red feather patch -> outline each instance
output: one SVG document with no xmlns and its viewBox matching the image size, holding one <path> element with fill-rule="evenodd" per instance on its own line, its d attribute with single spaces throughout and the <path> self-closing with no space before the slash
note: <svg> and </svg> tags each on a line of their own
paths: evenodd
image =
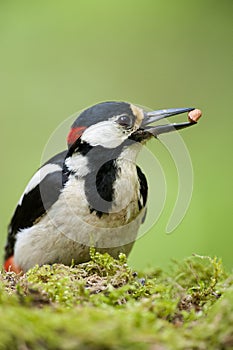
<svg viewBox="0 0 233 350">
<path fill-rule="evenodd" d="M 21 268 L 14 263 L 14 257 L 13 255 L 7 259 L 4 263 L 4 270 L 8 272 L 12 272 L 12 271 L 16 273 L 17 274 L 21 272 L 22 270 Z"/>
<path fill-rule="evenodd" d="M 67 142 L 69 147 L 79 138 L 80 138 L 86 128 L 85 126 L 78 126 L 80 127 L 75 127 L 71 129 L 69 133 L 67 138 Z"/>
</svg>

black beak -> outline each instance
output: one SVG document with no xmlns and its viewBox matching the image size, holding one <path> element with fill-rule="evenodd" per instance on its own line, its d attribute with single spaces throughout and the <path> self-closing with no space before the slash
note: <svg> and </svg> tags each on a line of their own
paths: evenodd
<svg viewBox="0 0 233 350">
<path fill-rule="evenodd" d="M 196 108 L 176 108 L 172 109 L 166 109 L 154 111 L 149 112 L 145 113 L 144 118 L 142 122 L 141 127 L 143 130 L 148 132 L 152 134 L 156 137 L 160 134 L 182 129 L 191 126 L 197 122 L 193 121 L 189 121 L 181 123 L 175 123 L 162 125 L 152 126 L 148 124 L 150 124 L 160 120 L 166 118 L 183 113 L 189 112 L 195 109 Z"/>
</svg>

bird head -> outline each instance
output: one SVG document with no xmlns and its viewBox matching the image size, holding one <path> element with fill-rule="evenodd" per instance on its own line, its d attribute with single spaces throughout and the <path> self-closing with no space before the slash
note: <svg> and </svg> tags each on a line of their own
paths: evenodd
<svg viewBox="0 0 233 350">
<path fill-rule="evenodd" d="M 83 111 L 75 121 L 72 126 L 67 138 L 68 147 L 75 149 L 76 143 L 85 143 L 92 147 L 100 146 L 106 149 L 114 149 L 129 145 L 128 140 L 140 143 L 145 143 L 149 138 L 156 137 L 160 134 L 188 127 L 196 123 L 189 121 L 176 124 L 176 123 L 161 125 L 151 125 L 154 123 L 162 119 L 186 112 L 192 111 L 195 108 L 183 108 L 167 109 L 152 111 L 146 111 L 139 107 L 129 103 L 123 102 L 104 102 L 95 105 Z"/>
<path fill-rule="evenodd" d="M 100 213 L 109 211 L 109 206 L 112 200 L 114 191 L 113 184 L 121 172 L 127 173 L 129 177 L 136 172 L 135 159 L 142 146 L 146 141 L 163 133 L 181 129 L 193 125 L 195 122 L 190 121 L 177 124 L 153 125 L 156 121 L 181 113 L 192 111 L 194 108 L 167 109 L 148 112 L 140 107 L 124 102 L 104 102 L 93 106 L 83 111 L 74 122 L 68 135 L 68 150 L 63 169 L 63 180 L 65 181 L 72 173 L 77 178 L 85 178 L 85 190 L 86 196 L 91 207 L 96 209 L 101 205 Z M 102 197 L 106 202 L 101 202 Z"/>
</svg>

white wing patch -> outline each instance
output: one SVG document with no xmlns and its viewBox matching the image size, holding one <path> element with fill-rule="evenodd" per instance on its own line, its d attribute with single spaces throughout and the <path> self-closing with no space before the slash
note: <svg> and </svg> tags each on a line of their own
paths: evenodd
<svg viewBox="0 0 233 350">
<path fill-rule="evenodd" d="M 62 170 L 62 168 L 57 164 L 46 164 L 35 173 L 29 182 L 24 191 L 18 203 L 18 205 L 21 205 L 23 200 L 23 197 L 32 190 L 48 175 L 54 172 Z"/>
</svg>

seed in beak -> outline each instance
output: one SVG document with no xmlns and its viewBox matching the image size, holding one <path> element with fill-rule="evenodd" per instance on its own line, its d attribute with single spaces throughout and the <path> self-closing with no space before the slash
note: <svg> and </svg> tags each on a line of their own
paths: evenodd
<svg viewBox="0 0 233 350">
<path fill-rule="evenodd" d="M 195 123 L 200 119 L 202 115 L 202 111 L 198 109 L 195 109 L 191 111 L 188 114 L 188 118 L 190 122 L 195 122 Z"/>
</svg>

